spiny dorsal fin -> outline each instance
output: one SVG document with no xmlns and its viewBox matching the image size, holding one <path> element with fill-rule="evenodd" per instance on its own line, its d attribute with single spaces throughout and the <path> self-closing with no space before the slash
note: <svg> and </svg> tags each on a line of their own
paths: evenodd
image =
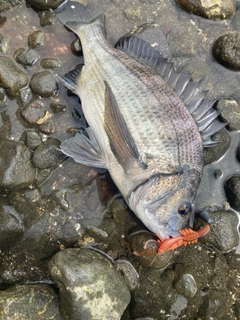
<svg viewBox="0 0 240 320">
<path fill-rule="evenodd" d="M 112 91 L 106 80 L 105 83 L 105 115 L 104 124 L 106 132 L 108 136 L 111 148 L 114 154 L 118 161 L 127 172 L 128 168 L 133 165 L 133 161 L 144 169 L 146 166 L 142 161 L 132 136 L 122 115 L 119 108 L 118 104 Z"/>
<path fill-rule="evenodd" d="M 81 72 L 82 68 L 84 64 L 84 62 L 83 57 L 80 58 L 83 59 L 79 62 L 82 62 L 76 66 L 75 69 L 74 69 L 70 71 L 64 75 L 64 78 L 60 78 L 61 82 L 65 85 L 65 87 L 72 91 L 74 94 L 76 91 L 77 87 L 76 80 L 79 75 Z"/>
<path fill-rule="evenodd" d="M 212 107 L 215 101 L 209 101 L 205 99 L 207 92 L 199 89 L 199 81 L 195 82 L 191 80 L 189 75 L 175 71 L 174 68 L 173 63 L 168 62 L 157 50 L 144 40 L 134 35 L 128 35 L 130 36 L 123 37 L 118 41 L 115 47 L 124 51 L 140 62 L 152 68 L 162 76 L 162 77 L 168 84 L 178 95 L 186 106 L 193 118 L 197 126 L 202 137 L 203 144 L 205 147 L 214 145 L 218 142 L 211 140 L 211 136 L 224 127 L 227 124 L 220 122 L 217 118 L 219 113 Z"/>
<path fill-rule="evenodd" d="M 106 170 L 108 166 L 103 153 L 99 144 L 92 129 L 90 128 L 86 128 L 85 131 L 87 133 L 88 137 L 83 133 L 78 133 L 73 137 L 66 140 L 61 144 L 61 151 L 68 156 L 72 157 L 76 162 L 89 166 L 93 167 L 106 168 Z"/>
</svg>

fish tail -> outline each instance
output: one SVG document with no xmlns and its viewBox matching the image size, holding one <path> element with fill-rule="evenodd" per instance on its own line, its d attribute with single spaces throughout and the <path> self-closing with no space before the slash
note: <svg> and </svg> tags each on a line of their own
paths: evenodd
<svg viewBox="0 0 240 320">
<path fill-rule="evenodd" d="M 58 20 L 64 24 L 65 26 L 69 22 L 81 23 L 84 24 L 89 23 L 92 19 L 92 17 L 90 13 L 88 8 L 78 2 L 72 1 L 66 1 L 58 7 L 54 12 Z"/>
<path fill-rule="evenodd" d="M 93 19 L 88 9 L 84 6 L 77 2 L 71 1 L 67 1 L 57 9 L 54 11 L 56 16 L 58 20 L 62 23 L 68 28 L 73 31 L 73 32 L 78 34 L 78 31 L 84 26 L 90 24 L 92 25 L 95 24 L 99 25 L 104 28 L 105 26 L 105 18 L 104 14 L 100 14 L 100 15 Z"/>
</svg>

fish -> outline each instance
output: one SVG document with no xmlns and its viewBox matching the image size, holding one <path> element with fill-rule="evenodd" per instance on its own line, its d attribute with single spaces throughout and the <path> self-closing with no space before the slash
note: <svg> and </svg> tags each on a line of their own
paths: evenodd
<svg viewBox="0 0 240 320">
<path fill-rule="evenodd" d="M 216 100 L 206 100 L 206 92 L 199 89 L 199 82 L 192 81 L 189 75 L 174 70 L 174 65 L 161 56 L 159 52 L 144 40 L 133 34 L 121 38 L 115 47 L 108 42 L 105 31 L 105 15 L 101 14 L 87 23 L 81 20 L 81 4 L 69 1 L 67 5 L 56 12 L 56 16 L 65 26 L 76 34 L 80 38 L 84 59 L 84 65 L 66 75 L 62 80 L 66 87 L 80 97 L 84 116 L 89 126 L 84 131 L 64 141 L 61 145 L 61 151 L 83 165 L 107 169 L 129 207 L 148 229 L 156 235 L 162 244 L 170 238 L 183 236 L 181 230 L 193 225 L 195 211 L 194 202 L 201 179 L 203 167 L 203 148 L 215 144 L 211 136 L 226 125 L 218 121 L 219 112 L 212 107 Z"/>
</svg>

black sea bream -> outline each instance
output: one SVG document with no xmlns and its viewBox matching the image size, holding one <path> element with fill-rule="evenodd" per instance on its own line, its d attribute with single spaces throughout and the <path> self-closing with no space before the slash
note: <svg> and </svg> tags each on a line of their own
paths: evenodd
<svg viewBox="0 0 240 320">
<path fill-rule="evenodd" d="M 211 135 L 224 125 L 214 119 L 219 115 L 211 106 L 213 102 L 204 100 L 206 94 L 197 87 L 198 83 L 190 81 L 190 77 L 185 74 L 174 72 L 172 64 L 166 62 L 154 48 L 144 41 L 133 35 L 121 40 L 118 49 L 112 47 L 108 42 L 105 35 L 104 14 L 99 16 L 88 23 L 79 22 L 78 13 L 79 7 L 77 3 L 68 3 L 66 8 L 57 13 L 57 17 L 80 38 L 84 56 L 84 65 L 80 73 L 76 77 L 76 72 L 66 77 L 64 81 L 67 87 L 80 97 L 84 115 L 89 126 L 83 133 L 63 142 L 61 148 L 64 153 L 74 158 L 77 162 L 91 166 L 107 168 L 112 178 L 129 206 L 141 221 L 162 240 L 180 235 L 178 230 L 186 228 L 193 214 L 194 199 L 200 182 L 203 166 L 203 146 L 212 144 Z"/>
</svg>

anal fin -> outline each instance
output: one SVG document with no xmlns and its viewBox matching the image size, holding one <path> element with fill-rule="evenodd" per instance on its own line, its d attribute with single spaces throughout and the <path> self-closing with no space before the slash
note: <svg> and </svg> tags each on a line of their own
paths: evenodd
<svg viewBox="0 0 240 320">
<path fill-rule="evenodd" d="M 107 170 L 107 163 L 105 159 L 104 154 L 96 138 L 92 129 L 90 128 L 86 128 L 85 131 L 87 133 L 88 137 L 83 133 L 78 133 L 73 137 L 66 140 L 61 144 L 61 151 L 68 156 L 72 157 L 76 162 L 89 166 L 93 167 L 106 168 Z"/>
<path fill-rule="evenodd" d="M 107 81 L 105 81 L 106 90 L 105 91 L 105 116 L 104 123 L 105 129 L 109 139 L 111 149 L 119 163 L 120 163 L 126 172 L 127 172 L 130 167 L 133 167 L 134 164 L 139 166 L 144 169 L 148 166 L 142 161 L 133 138 L 130 132 L 124 119 L 114 95 Z"/>
</svg>

